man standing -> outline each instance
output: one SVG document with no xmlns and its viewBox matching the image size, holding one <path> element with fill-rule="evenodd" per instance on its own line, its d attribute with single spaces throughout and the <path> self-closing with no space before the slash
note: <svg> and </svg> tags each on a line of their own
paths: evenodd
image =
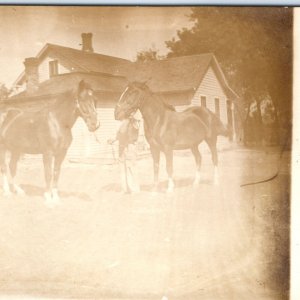
<svg viewBox="0 0 300 300">
<path fill-rule="evenodd" d="M 121 175 L 122 189 L 124 193 L 135 193 L 140 191 L 136 167 L 137 151 L 137 143 L 139 135 L 140 120 L 140 116 L 139 112 L 138 112 L 128 118 L 123 120 L 117 134 L 116 138 L 119 142 L 119 158 L 121 169 Z"/>
</svg>

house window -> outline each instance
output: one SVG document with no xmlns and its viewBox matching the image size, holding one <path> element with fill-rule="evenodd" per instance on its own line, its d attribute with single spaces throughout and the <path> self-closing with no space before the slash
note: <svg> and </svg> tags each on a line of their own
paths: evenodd
<svg viewBox="0 0 300 300">
<path fill-rule="evenodd" d="M 49 73 L 50 77 L 57 75 L 58 75 L 58 61 L 56 60 L 52 60 L 54 61 L 50 61 L 49 64 Z"/>
<path fill-rule="evenodd" d="M 219 98 L 215 98 L 215 113 L 219 118 L 220 116 L 220 99 Z"/>
<path fill-rule="evenodd" d="M 205 96 L 201 96 L 201 106 L 206 107 L 206 97 Z"/>
</svg>

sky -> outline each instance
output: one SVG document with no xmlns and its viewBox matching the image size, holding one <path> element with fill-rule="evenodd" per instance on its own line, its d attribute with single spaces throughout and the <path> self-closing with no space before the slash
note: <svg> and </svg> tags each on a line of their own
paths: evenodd
<svg viewBox="0 0 300 300">
<path fill-rule="evenodd" d="M 177 36 L 176 33 L 180 28 L 193 26 L 188 16 L 190 12 L 190 7 L 102 7 L 50 6 L 0 6 L 0 82 L 10 87 L 24 68 L 23 62 L 26 57 L 36 56 L 46 43 L 52 43 L 74 48 L 81 49 L 81 32 L 93 32 L 93 47 L 95 52 L 134 60 L 138 51 L 149 49 L 150 47 L 158 49 L 160 55 L 167 54 L 167 49 L 164 42 Z"/>
</svg>

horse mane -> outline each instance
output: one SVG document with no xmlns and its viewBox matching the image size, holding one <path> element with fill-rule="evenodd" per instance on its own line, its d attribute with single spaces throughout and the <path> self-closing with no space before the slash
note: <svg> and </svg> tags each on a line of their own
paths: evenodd
<svg viewBox="0 0 300 300">
<path fill-rule="evenodd" d="M 160 101 L 163 105 L 164 108 L 170 111 L 176 111 L 175 107 L 172 105 L 166 102 L 164 98 L 162 98 L 162 96 L 155 95 L 158 97 L 156 97 L 158 101 Z"/>
<path fill-rule="evenodd" d="M 158 95 L 152 91 L 150 89 L 145 83 L 135 82 L 133 82 L 133 85 L 136 85 L 144 91 L 144 93 L 147 93 L 152 97 L 156 98 L 156 100 L 162 103 L 164 108 L 170 111 L 176 111 L 176 110 L 173 105 L 167 103 L 164 98 L 160 95 Z"/>
</svg>

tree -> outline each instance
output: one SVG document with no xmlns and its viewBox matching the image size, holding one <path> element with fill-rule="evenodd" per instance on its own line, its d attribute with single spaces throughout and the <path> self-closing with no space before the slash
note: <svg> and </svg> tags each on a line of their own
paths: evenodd
<svg viewBox="0 0 300 300">
<path fill-rule="evenodd" d="M 159 55 L 158 52 L 158 50 L 154 47 L 152 47 L 147 50 L 143 50 L 138 52 L 137 54 L 136 61 L 139 62 L 146 62 L 150 61 L 157 60 L 164 58 L 164 57 Z"/>
<path fill-rule="evenodd" d="M 231 85 L 243 99 L 246 108 L 253 101 L 257 101 L 257 107 L 260 107 L 260 103 L 266 96 L 270 95 L 279 115 L 286 115 L 291 116 L 292 86 L 292 9 L 287 8 L 237 7 L 194 7 L 190 16 L 194 24 L 191 29 L 183 28 L 177 32 L 177 37 L 165 43 L 169 49 L 168 57 L 199 54 L 210 52 L 215 54 Z"/>
</svg>

